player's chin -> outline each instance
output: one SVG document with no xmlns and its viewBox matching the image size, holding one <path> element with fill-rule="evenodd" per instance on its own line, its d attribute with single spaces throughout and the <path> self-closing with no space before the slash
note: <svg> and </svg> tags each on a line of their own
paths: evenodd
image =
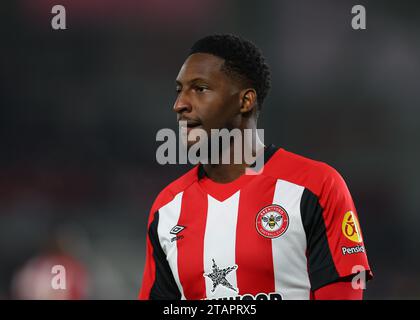
<svg viewBox="0 0 420 320">
<path fill-rule="evenodd" d="M 193 141 L 188 140 L 187 143 L 187 148 L 188 152 L 194 145 L 196 150 L 197 149 L 198 149 L 202 147 L 203 142 L 199 142 L 201 141 L 198 139 Z"/>
<path fill-rule="evenodd" d="M 208 143 L 208 138 L 209 136 L 206 130 L 205 130 L 200 126 L 192 128 L 188 128 L 186 145 L 189 150 L 192 146 L 199 147 L 203 147 L 200 145 Z"/>
<path fill-rule="evenodd" d="M 193 147 L 195 144 L 199 143 L 199 141 L 198 139 L 196 140 L 191 139 L 188 137 L 181 136 L 180 138 L 180 142 L 183 147 L 187 149 L 188 152 L 192 146 Z M 197 146 L 198 148 L 198 145 Z"/>
<path fill-rule="evenodd" d="M 207 143 L 203 141 L 197 140 L 199 141 L 188 141 L 187 146 L 188 160 L 195 164 L 198 162 L 196 161 L 203 163 L 209 163 L 209 156 L 210 152 L 209 152 Z"/>
</svg>

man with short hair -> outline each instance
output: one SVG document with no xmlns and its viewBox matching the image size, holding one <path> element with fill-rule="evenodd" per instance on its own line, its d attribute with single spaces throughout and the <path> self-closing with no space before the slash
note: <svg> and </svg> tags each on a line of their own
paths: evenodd
<svg viewBox="0 0 420 320">
<path fill-rule="evenodd" d="M 243 161 L 239 163 L 201 163 L 166 187 L 157 197 L 150 212 L 146 250 L 146 260 L 140 299 L 270 299 L 275 300 L 298 299 L 362 299 L 363 290 L 356 286 L 352 280 L 363 269 L 367 278 L 372 277 L 354 203 L 343 179 L 336 170 L 324 163 L 312 160 L 271 145 L 265 146 L 256 134 L 256 139 L 247 142 L 255 155 L 263 159 L 263 168 L 255 169 L 255 174 L 246 174 L 252 165 Z M 239 129 L 242 133 L 247 129 L 256 132 L 258 116 L 270 87 L 270 71 L 260 50 L 251 42 L 233 35 L 212 35 L 199 40 L 193 46 L 176 79 L 177 97 L 173 108 L 180 121 L 185 121 L 188 136 L 199 129 L 211 136 L 211 129 Z M 189 149 L 199 141 L 187 141 Z M 233 153 L 233 145 L 227 152 Z"/>
</svg>

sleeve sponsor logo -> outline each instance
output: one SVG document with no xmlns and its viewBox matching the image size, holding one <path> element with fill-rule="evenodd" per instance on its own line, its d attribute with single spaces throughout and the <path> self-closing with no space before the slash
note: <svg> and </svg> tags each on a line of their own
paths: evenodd
<svg viewBox="0 0 420 320">
<path fill-rule="evenodd" d="M 365 253 L 365 249 L 364 246 L 358 245 L 357 246 L 351 247 L 344 247 L 344 246 L 341 248 L 343 256 L 344 255 L 348 255 L 360 253 Z"/>
<path fill-rule="evenodd" d="M 342 223 L 342 231 L 345 237 L 350 240 L 357 243 L 361 243 L 363 241 L 361 235 L 360 230 L 360 226 L 358 220 L 356 216 L 352 211 L 349 211 L 345 213 Z"/>
</svg>

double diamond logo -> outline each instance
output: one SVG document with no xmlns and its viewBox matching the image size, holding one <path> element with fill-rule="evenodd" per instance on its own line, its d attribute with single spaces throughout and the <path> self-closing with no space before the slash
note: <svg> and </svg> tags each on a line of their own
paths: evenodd
<svg viewBox="0 0 420 320">
<path fill-rule="evenodd" d="M 170 234 L 174 235 L 176 236 L 171 238 L 171 242 L 179 240 L 184 238 L 184 236 L 182 235 L 178 235 L 181 231 L 185 229 L 185 227 L 180 225 L 176 225 L 170 230 Z"/>
<path fill-rule="evenodd" d="M 185 227 L 180 225 L 178 225 L 174 226 L 170 231 L 170 234 L 176 235 L 177 234 L 183 230 L 185 229 Z"/>
</svg>

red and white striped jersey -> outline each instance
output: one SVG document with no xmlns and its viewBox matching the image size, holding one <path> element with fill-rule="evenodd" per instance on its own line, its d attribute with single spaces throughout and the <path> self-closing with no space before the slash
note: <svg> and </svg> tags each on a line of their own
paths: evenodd
<svg viewBox="0 0 420 320">
<path fill-rule="evenodd" d="M 367 272 L 368 277 L 372 276 L 368 262 L 355 207 L 345 182 L 336 170 L 324 163 L 308 159 L 285 150 L 271 146 L 265 149 L 265 163 L 263 173 L 256 175 L 243 175 L 231 183 L 223 184 L 216 183 L 206 177 L 201 166 L 197 166 L 165 188 L 159 195 L 152 206 L 148 226 L 146 261 L 139 299 L 310 299 L 312 291 L 355 274 L 363 267 Z"/>
</svg>

